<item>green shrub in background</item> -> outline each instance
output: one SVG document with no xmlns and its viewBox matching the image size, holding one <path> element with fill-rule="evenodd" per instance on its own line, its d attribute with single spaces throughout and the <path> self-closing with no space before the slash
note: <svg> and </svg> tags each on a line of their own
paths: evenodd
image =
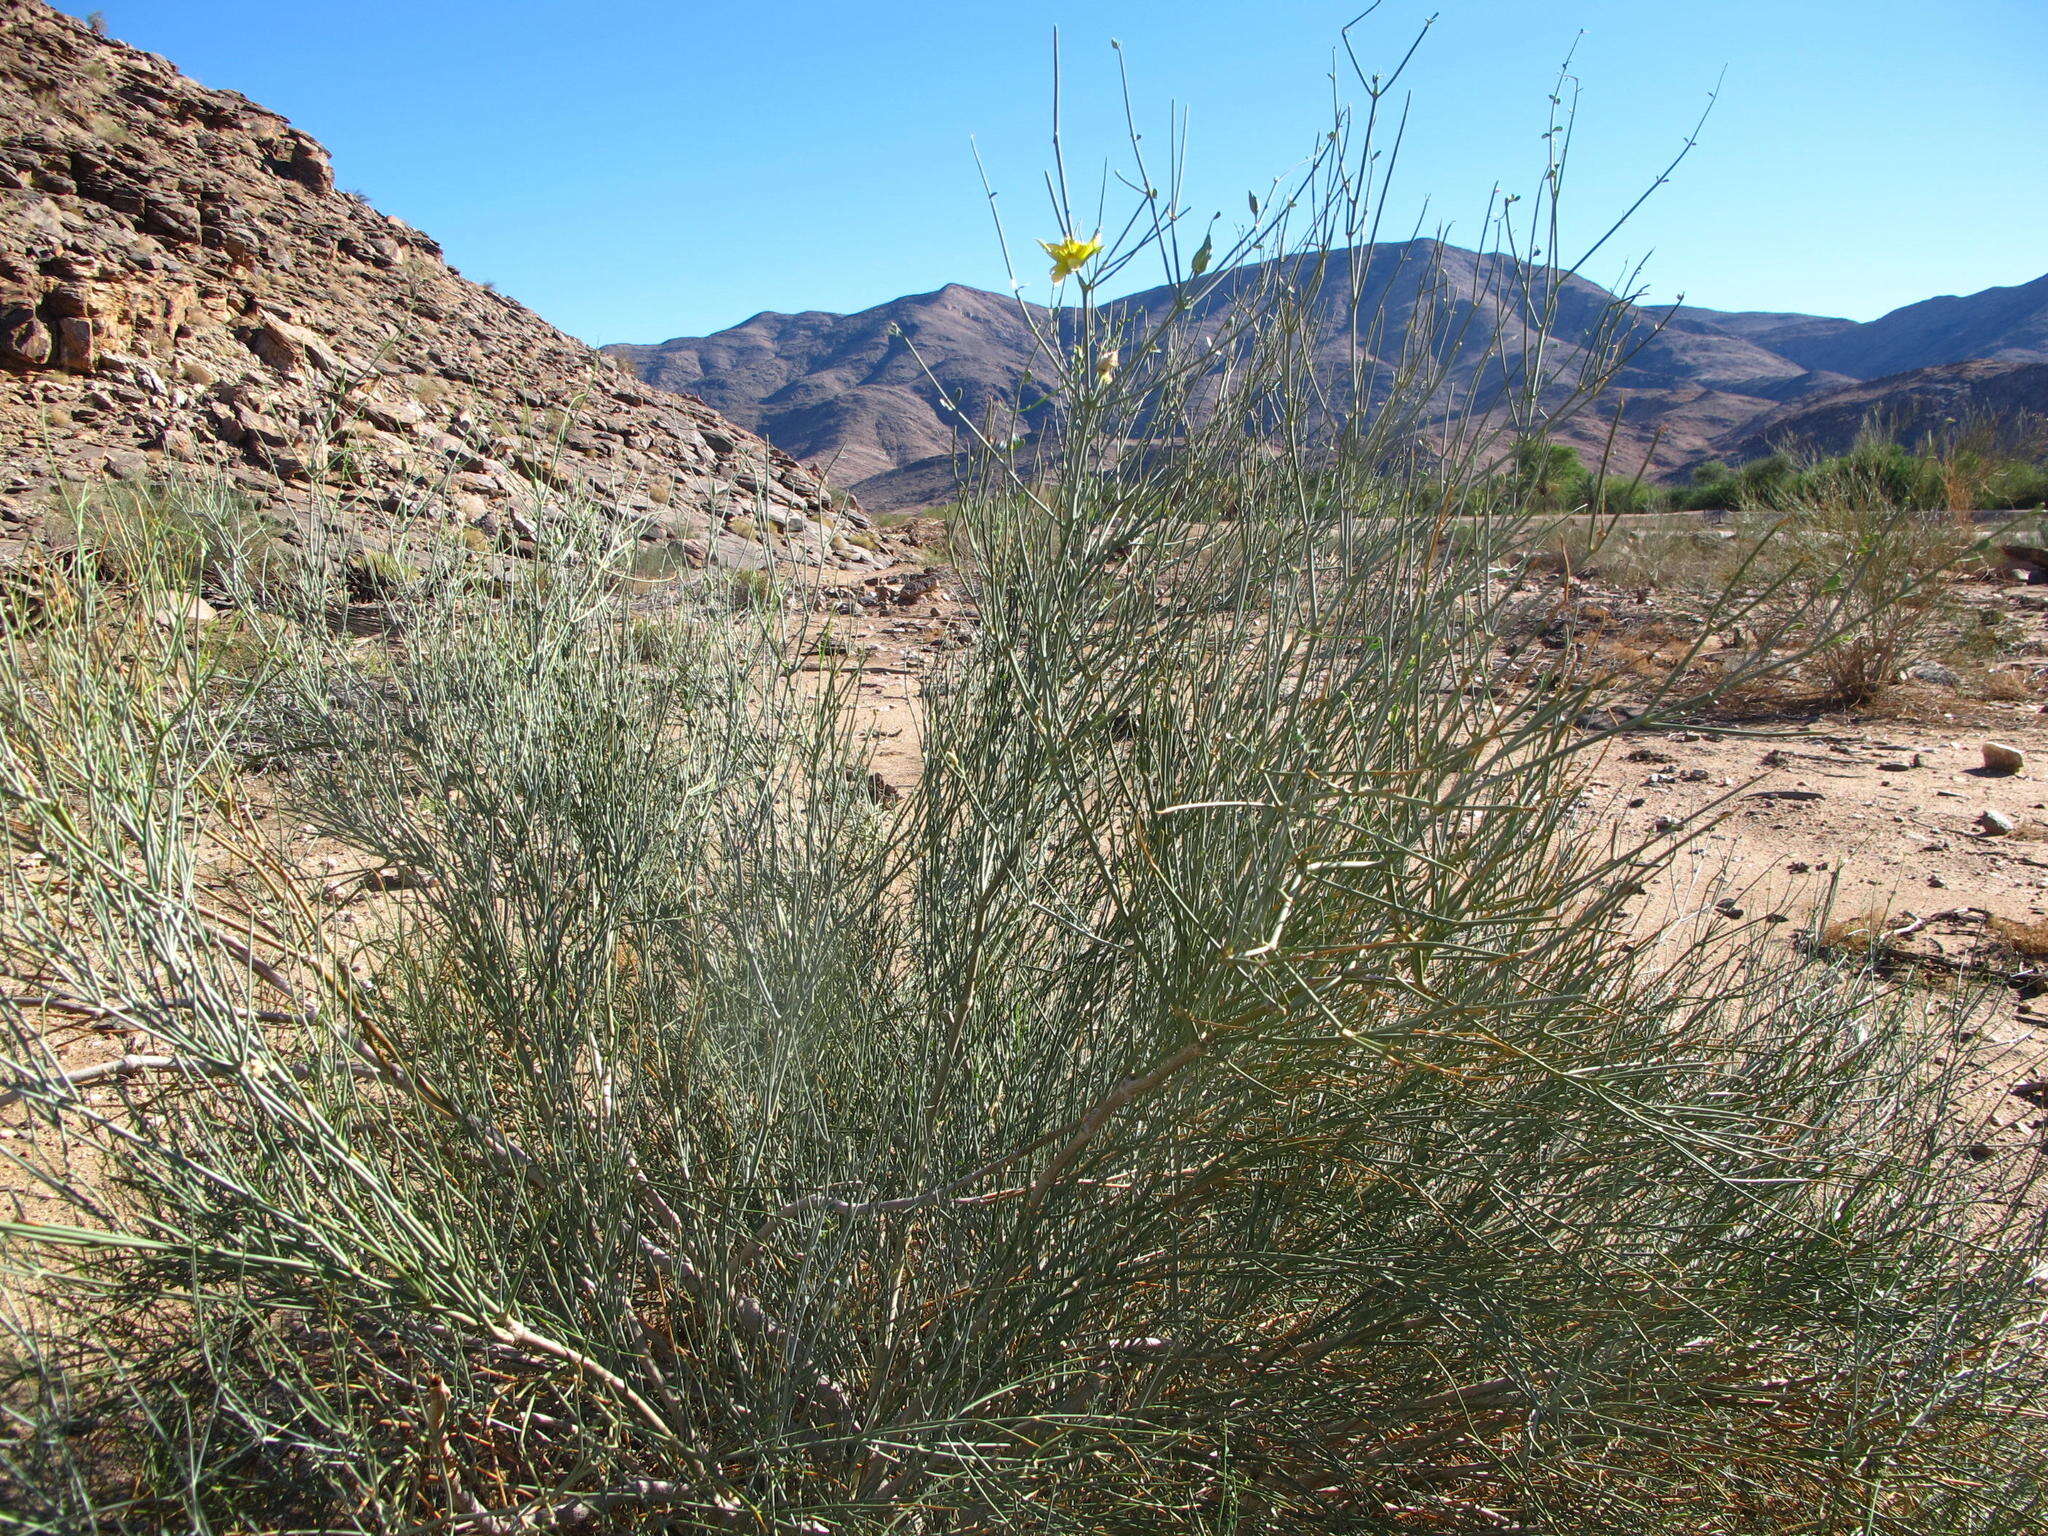
<svg viewBox="0 0 2048 1536">
<path fill-rule="evenodd" d="M 1715 460 L 1694 466 L 1689 483 L 1667 493 L 1674 510 L 1785 511 L 1820 505 L 1855 511 L 2014 511 L 2048 504 L 2048 464 L 1966 444 L 1930 447 L 1918 452 L 1883 436 L 1867 434 L 1846 453 L 1802 463 L 1784 452 L 1775 453 L 1734 468 Z"/>
<path fill-rule="evenodd" d="M 1516 504 L 1538 513 L 1582 509 L 1590 499 L 1591 477 L 1575 450 L 1568 445 L 1524 437 L 1513 443 L 1503 473 L 1504 489 Z"/>
<path fill-rule="evenodd" d="M 1825 460 L 1785 477 L 1784 488 L 1773 493 L 1787 501 L 1804 501 L 1858 511 L 1892 510 L 1937 511 L 1948 508 L 1948 487 L 1938 465 L 1931 458 L 1914 454 L 1898 443 L 1866 438 L 1842 456 Z"/>
<path fill-rule="evenodd" d="M 1578 451 L 1569 445 L 1532 437 L 1520 437 L 1508 444 L 1508 452 L 1490 480 L 1477 487 L 1481 504 L 1466 510 L 1512 509 L 1524 513 L 1617 515 L 1647 513 L 1658 508 L 1658 493 L 1641 479 L 1599 474 L 1585 465 Z"/>
<path fill-rule="evenodd" d="M 1984 501 L 1986 508 L 1997 510 L 2008 509 L 2016 510 L 2048 508 L 2048 464 L 2014 463 L 1995 467 L 1986 475 Z"/>
</svg>

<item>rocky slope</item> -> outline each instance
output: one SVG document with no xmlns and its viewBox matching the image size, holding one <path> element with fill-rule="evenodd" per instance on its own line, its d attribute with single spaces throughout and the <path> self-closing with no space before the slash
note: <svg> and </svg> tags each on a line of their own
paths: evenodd
<svg viewBox="0 0 2048 1536">
<path fill-rule="evenodd" d="M 320 507 L 359 528 L 422 511 L 475 525 L 509 542 L 528 537 L 560 498 L 578 496 L 644 521 L 643 537 L 678 543 L 681 563 L 760 563 L 760 541 L 727 531 L 736 515 L 778 530 L 793 557 L 862 565 L 871 558 L 838 535 L 858 511 L 837 513 L 816 475 L 698 401 L 645 386 L 505 296 L 460 277 L 429 237 L 336 189 L 327 152 L 285 120 L 232 92 L 203 89 L 162 59 L 122 45 L 34 0 L 0 0 L 0 518 L 18 525 L 40 520 L 65 482 L 223 476 L 263 505 L 303 517 Z"/>
<path fill-rule="evenodd" d="M 1765 344 L 1808 367 L 1833 371 L 1867 380 L 1924 368 L 1979 359 L 2017 363 L 2048 362 L 2048 274 L 2029 283 L 1987 289 L 1971 295 L 1937 297 L 1897 309 L 1873 321 L 1840 329 L 1804 330 L 1797 334 L 1781 334 Z"/>
<path fill-rule="evenodd" d="M 1047 316 L 1007 297 L 955 285 L 854 314 L 763 314 L 716 336 L 604 348 L 651 385 L 694 393 L 830 474 L 877 508 L 912 508 L 944 501 L 953 491 L 961 434 L 949 398 L 973 418 L 1007 417 L 1006 403 L 1038 355 L 1030 324 Z M 1705 457 L 1740 455 L 1758 428 L 1807 421 L 1822 442 L 1840 434 L 1798 414 L 1807 404 L 1837 397 L 1836 417 L 1890 408 L 1910 422 L 1916 409 L 1910 391 L 1895 401 L 1862 387 L 1861 380 L 1953 356 L 2048 361 L 2048 281 L 1909 307 L 1870 323 L 1794 313 L 1635 310 L 1593 283 L 1572 277 L 1562 284 L 1548 362 L 1565 378 L 1616 321 L 1642 341 L 1606 397 L 1559 424 L 1558 435 L 1592 455 L 1610 452 L 1621 471 L 1665 476 Z M 1423 240 L 1340 253 L 1326 279 L 1318 362 L 1333 377 L 1343 372 L 1350 280 L 1388 320 L 1371 367 L 1384 378 L 1415 327 L 1467 326 L 1443 406 L 1445 416 L 1525 375 L 1532 364 L 1517 348 L 1531 273 L 1517 262 Z M 1154 289 L 1118 301 L 1112 308 L 1138 324 L 1158 320 L 1173 302 L 1170 289 Z M 1257 265 L 1225 280 L 1211 306 L 1272 274 Z"/>
<path fill-rule="evenodd" d="M 1726 332 L 1790 358 L 1794 355 L 1788 348 L 1856 329 L 1859 323 L 1845 318 L 1817 316 L 1791 312 L 1727 312 L 1692 306 L 1680 306 L 1671 312 L 1674 320 L 1690 322 Z"/>
<path fill-rule="evenodd" d="M 2015 446 L 2026 447 L 2029 423 L 2034 442 L 2048 434 L 2048 363 L 1981 359 L 1926 368 L 1854 384 L 1781 407 L 1725 436 L 1716 446 L 1721 456 L 1738 463 L 1780 449 L 1799 454 L 1836 454 L 1846 451 L 1867 428 L 1914 446 L 1961 429 L 1982 426 L 2001 428 L 2019 438 Z"/>
</svg>

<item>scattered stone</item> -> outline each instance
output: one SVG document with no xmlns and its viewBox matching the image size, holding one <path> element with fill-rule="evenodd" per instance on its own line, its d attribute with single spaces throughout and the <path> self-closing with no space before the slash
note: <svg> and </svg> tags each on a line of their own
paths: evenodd
<svg viewBox="0 0 2048 1536">
<path fill-rule="evenodd" d="M 2024 755 L 2019 749 L 2004 743 L 1987 742 L 1982 745 L 1982 758 L 1984 770 L 1996 774 L 2007 775 L 2019 773 L 2025 766 Z"/>
<path fill-rule="evenodd" d="M 1997 547 L 2008 569 L 2021 576 L 2022 580 L 2033 581 L 2048 580 L 2048 550 L 2036 545 L 2015 540 L 2000 543 Z"/>
<path fill-rule="evenodd" d="M 878 805 L 899 801 L 902 797 L 902 791 L 887 781 L 880 772 L 874 771 L 863 772 L 855 767 L 850 766 L 842 770 L 846 781 L 855 786 L 871 801 Z"/>
<path fill-rule="evenodd" d="M 169 599 L 150 610 L 150 620 L 165 631 L 173 631 L 183 627 L 203 628 L 219 619 L 219 611 L 198 595 L 187 595 Z"/>
<path fill-rule="evenodd" d="M 1904 669 L 1904 676 L 1909 679 L 1940 687 L 1953 688 L 1961 686 L 1962 678 L 1955 670 L 1936 660 L 1924 659 L 1913 662 Z"/>
<path fill-rule="evenodd" d="M 2018 822 L 2014 817 L 1995 809 L 1987 809 L 1980 814 L 1977 824 L 1985 836 L 2010 836 L 2017 830 Z"/>
<path fill-rule="evenodd" d="M 1576 717 L 1574 723 L 1577 729 L 1588 731 L 1609 731 L 1625 729 L 1643 715 L 1644 711 L 1638 707 L 1626 705 L 1612 705 L 1585 711 Z"/>
<path fill-rule="evenodd" d="M 862 602 L 867 605 L 906 607 L 935 592 L 940 585 L 941 575 L 937 570 L 927 569 L 894 575 L 873 577 L 863 583 Z"/>
</svg>

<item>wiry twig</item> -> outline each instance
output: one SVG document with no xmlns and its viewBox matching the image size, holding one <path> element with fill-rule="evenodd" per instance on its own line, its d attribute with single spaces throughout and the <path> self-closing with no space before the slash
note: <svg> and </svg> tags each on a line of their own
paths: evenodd
<svg viewBox="0 0 2048 1536">
<path fill-rule="evenodd" d="M 189 1056 L 131 1052 L 115 1059 L 80 1068 L 34 1073 L 16 1067 L 16 1085 L 0 1091 L 0 1108 L 53 1089 L 75 1089 L 99 1082 L 158 1072 L 219 1080 L 257 1075 L 273 1069 L 260 1061 L 228 1062 Z M 301 1081 L 320 1070 L 314 1063 L 279 1063 L 273 1070 L 288 1078 Z M 357 1078 L 381 1078 L 385 1075 L 373 1066 L 359 1062 L 342 1063 L 342 1070 Z"/>
</svg>

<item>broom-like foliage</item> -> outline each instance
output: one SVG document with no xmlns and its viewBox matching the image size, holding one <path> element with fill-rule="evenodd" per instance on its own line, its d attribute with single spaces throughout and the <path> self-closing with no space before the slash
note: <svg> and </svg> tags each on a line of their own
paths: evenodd
<svg viewBox="0 0 2048 1536">
<path fill-rule="evenodd" d="M 1523 531 L 1509 519 L 1453 520 L 1444 481 L 1404 472 L 1442 356 L 1426 337 L 1390 370 L 1407 405 L 1337 388 L 1299 338 L 1314 248 L 1224 324 L 1162 334 L 1106 371 L 1084 315 L 1048 389 L 1064 422 L 1026 484 L 992 471 L 960 513 L 983 630 L 926 693 L 920 784 L 893 806 L 869 797 L 849 676 L 799 688 L 780 622 L 683 604 L 651 635 L 624 595 L 630 543 L 563 509 L 551 555 L 512 579 L 444 566 L 389 602 L 393 639 L 363 642 L 330 623 L 319 570 L 284 619 L 248 611 L 234 644 L 133 586 L 57 572 L 11 611 L 0 674 L 0 784 L 15 845 L 4 912 L 13 1168 L 6 1523 L 46 1531 L 1449 1532 L 2021 1532 L 2040 1526 L 2037 1236 L 2025 1178 L 1966 1158 L 1950 1018 L 1784 952 L 1650 930 L 1630 914 L 1661 852 L 1615 845 L 1576 819 L 1591 686 L 1564 671 L 1503 673 L 1496 643 L 1526 600 L 1491 574 Z M 342 840 L 398 891 L 348 928 L 320 898 L 299 829 Z M 68 1071 L 46 1042 L 62 1017 L 125 1032 L 125 1054 Z M 1576 356 L 1558 387 L 1527 380 L 1530 410 L 1579 399 L 1599 370 Z M 1358 236 L 1355 201 L 1309 223 L 1315 249 Z"/>
</svg>

